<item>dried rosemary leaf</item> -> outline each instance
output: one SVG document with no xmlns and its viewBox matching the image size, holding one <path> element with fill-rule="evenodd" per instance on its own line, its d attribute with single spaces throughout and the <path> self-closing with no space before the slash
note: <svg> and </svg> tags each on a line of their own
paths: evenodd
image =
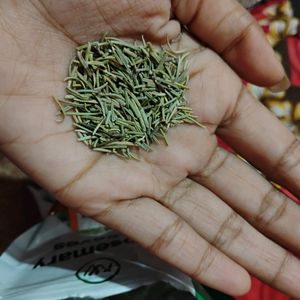
<svg viewBox="0 0 300 300">
<path fill-rule="evenodd" d="M 93 150 L 104 153 L 115 154 L 122 157 L 138 159 L 134 152 L 134 148 L 140 148 L 146 151 L 151 151 L 151 143 L 158 143 L 159 139 L 163 139 L 168 145 L 167 134 L 168 129 L 182 123 L 194 124 L 202 126 L 196 119 L 186 102 L 185 93 L 188 83 L 188 77 L 186 67 L 187 51 L 174 51 L 170 48 L 156 47 L 142 38 L 142 43 L 130 43 L 117 38 L 104 37 L 100 40 L 91 42 L 76 48 L 76 55 L 72 60 L 68 69 L 68 75 L 65 79 L 67 84 L 65 97 L 61 100 L 54 98 L 63 116 L 72 116 L 75 130 L 78 136 L 78 140 L 84 143 Z"/>
</svg>

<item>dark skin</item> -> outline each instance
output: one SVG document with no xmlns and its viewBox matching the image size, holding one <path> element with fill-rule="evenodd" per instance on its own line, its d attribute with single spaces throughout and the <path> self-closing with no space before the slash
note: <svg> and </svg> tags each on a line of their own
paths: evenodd
<svg viewBox="0 0 300 300">
<path fill-rule="evenodd" d="M 296 196 L 300 196 L 300 142 L 270 113 L 244 89 L 239 75 L 253 83 L 269 86 L 278 85 L 284 76 L 284 72 L 258 26 L 246 11 L 234 0 L 213 1 L 209 0 L 171 1 L 121 0 L 73 1 L 1 0 L 0 5 L 0 74 L 0 149 L 20 167 L 65 205 L 120 231 L 139 243 L 153 253 L 203 283 L 232 295 L 240 295 L 248 291 L 250 283 L 249 272 L 295 298 L 300 294 L 300 261 L 294 254 L 299 254 L 300 248 L 300 208 L 274 189 L 270 182 L 241 160 L 218 147 L 216 135 L 220 136 L 271 179 L 290 189 Z M 126 160 L 93 152 L 77 141 L 70 118 L 61 124 L 54 122 L 57 108 L 51 99 L 53 95 L 63 98 L 67 66 L 77 45 L 98 38 L 103 32 L 122 38 L 136 39 L 142 36 L 156 44 L 175 39 L 173 46 L 177 49 L 189 49 L 193 51 L 189 69 L 190 76 L 188 100 L 200 122 L 206 125 L 205 129 L 190 125 L 177 126 L 168 132 L 169 146 L 155 145 L 151 153 L 139 152 L 142 161 Z M 186 33 L 180 35 L 180 23 L 186 25 L 195 38 Z M 205 42 L 211 49 L 200 47 L 199 41 Z"/>
</svg>

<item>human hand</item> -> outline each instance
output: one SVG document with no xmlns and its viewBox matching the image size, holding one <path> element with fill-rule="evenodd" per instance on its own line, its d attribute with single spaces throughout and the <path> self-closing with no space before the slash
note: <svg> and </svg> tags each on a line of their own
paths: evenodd
<svg viewBox="0 0 300 300">
<path fill-rule="evenodd" d="M 216 53 L 208 49 L 199 48 L 199 44 L 184 33 L 175 47 L 195 50 L 190 69 L 189 103 L 200 122 L 206 125 L 206 129 L 190 125 L 182 125 L 170 130 L 168 136 L 169 146 L 155 145 L 150 153 L 140 152 L 141 161 L 123 160 L 115 156 L 108 156 L 93 152 L 76 140 L 70 119 L 61 124 L 55 123 L 56 108 L 51 99 L 53 95 L 63 97 L 65 86 L 63 80 L 71 57 L 77 44 L 98 38 L 103 33 L 110 33 L 122 38 L 138 38 L 143 34 L 149 41 L 160 42 L 177 37 L 181 28 L 177 20 L 170 21 L 171 1 L 115 1 L 111 0 L 85 1 L 21 1 L 3 0 L 0 4 L 1 59 L 0 64 L 0 124 L 1 150 L 64 204 L 126 234 L 163 259 L 205 284 L 233 295 L 244 294 L 249 288 L 249 272 L 295 298 L 299 295 L 300 261 L 283 247 L 300 254 L 299 232 L 300 208 L 273 188 L 271 184 L 248 165 L 217 146 L 216 135 L 220 136 L 242 155 L 266 174 L 268 178 L 280 183 L 299 196 L 300 188 L 299 141 L 273 116 L 247 93 L 238 77 Z M 204 1 L 173 1 L 173 13 L 199 38 L 208 44 L 226 60 L 243 78 L 259 84 L 271 86 L 283 79 L 284 72 L 260 31 L 243 9 L 234 0 Z M 183 2 L 191 4 L 181 8 Z"/>
</svg>

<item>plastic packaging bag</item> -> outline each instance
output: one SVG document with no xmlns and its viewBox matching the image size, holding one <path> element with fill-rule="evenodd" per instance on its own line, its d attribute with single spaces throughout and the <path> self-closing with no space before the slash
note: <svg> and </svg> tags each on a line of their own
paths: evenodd
<svg viewBox="0 0 300 300">
<path fill-rule="evenodd" d="M 169 284 L 179 290 L 188 292 L 199 299 L 211 299 L 207 296 L 201 297 L 195 289 L 191 279 L 187 276 L 151 255 L 139 246 L 117 232 L 110 230 L 88 218 L 80 217 L 80 231 L 71 231 L 67 219 L 63 220 L 57 216 L 49 216 L 41 223 L 35 226 L 16 239 L 0 257 L 0 299 L 11 300 L 48 300 L 69 299 L 100 299 L 120 294 L 134 290 L 142 286 L 147 286 L 162 281 Z"/>
</svg>

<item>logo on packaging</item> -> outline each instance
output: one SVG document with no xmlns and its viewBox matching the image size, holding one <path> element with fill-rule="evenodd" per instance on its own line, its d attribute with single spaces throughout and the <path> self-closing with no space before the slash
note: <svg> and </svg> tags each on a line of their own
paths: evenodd
<svg viewBox="0 0 300 300">
<path fill-rule="evenodd" d="M 120 269 L 120 264 L 116 261 L 114 259 L 108 258 L 99 258 L 91 261 L 79 268 L 75 275 L 80 280 L 86 283 L 95 284 L 99 284 L 112 279 L 113 278 L 119 273 Z"/>
</svg>

